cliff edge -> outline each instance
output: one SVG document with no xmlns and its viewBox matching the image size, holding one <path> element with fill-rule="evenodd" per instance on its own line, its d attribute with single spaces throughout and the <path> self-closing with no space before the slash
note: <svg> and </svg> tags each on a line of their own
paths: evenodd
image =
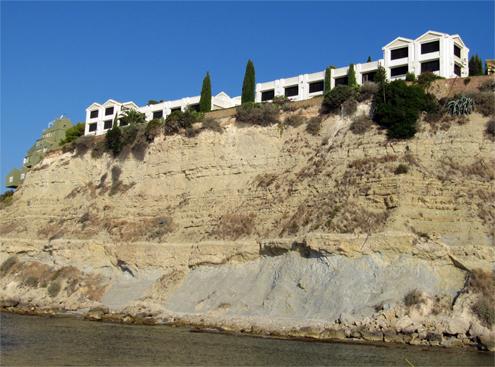
<svg viewBox="0 0 495 367">
<path fill-rule="evenodd" d="M 495 213 L 494 166 L 495 144 L 485 133 L 486 118 L 474 112 L 462 125 L 454 121 L 439 127 L 421 120 L 418 134 L 408 141 L 391 141 L 374 125 L 364 135 L 350 131 L 350 118 L 324 114 L 319 132 L 310 134 L 306 122 L 296 126 L 252 126 L 236 123 L 233 117 L 220 117 L 220 131 L 203 130 L 195 137 L 157 135 L 150 144 L 132 146 L 116 157 L 93 148 L 54 152 L 32 169 L 10 204 L 0 210 L 1 271 L 0 294 L 4 309 L 77 311 L 91 318 L 151 323 L 172 322 L 231 331 L 284 337 L 299 336 L 326 339 L 380 341 L 450 346 L 480 345 L 493 351 L 495 334 L 493 326 L 480 319 L 472 309 L 485 293 L 495 289 L 490 275 L 495 263 L 494 231 Z M 305 122 L 319 114 L 317 105 L 284 112 L 284 119 L 298 114 Z M 370 109 L 367 103 L 359 105 L 358 114 Z"/>
</svg>

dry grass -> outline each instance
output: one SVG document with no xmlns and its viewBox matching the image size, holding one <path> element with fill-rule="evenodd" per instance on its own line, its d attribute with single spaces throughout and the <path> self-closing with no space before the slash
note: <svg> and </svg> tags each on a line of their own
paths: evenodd
<svg viewBox="0 0 495 367">
<path fill-rule="evenodd" d="M 315 136 L 319 134 L 321 127 L 322 118 L 318 116 L 316 117 L 312 117 L 312 118 L 308 120 L 306 127 L 306 131 L 310 134 Z"/>
<path fill-rule="evenodd" d="M 488 272 L 490 271 L 485 271 L 481 269 L 475 269 L 469 274 L 468 285 L 469 290 L 476 293 L 480 293 L 486 296 L 495 296 L 495 271 Z"/>
<path fill-rule="evenodd" d="M 220 239 L 235 240 L 239 238 L 248 236 L 254 234 L 255 224 L 255 214 L 248 214 L 228 213 L 221 217 L 217 226 L 212 232 L 213 236 Z"/>
<path fill-rule="evenodd" d="M 440 161 L 442 168 L 439 179 L 443 181 L 449 180 L 453 178 L 466 178 L 468 177 L 477 179 L 483 181 L 489 182 L 495 179 L 495 171 L 493 162 L 487 163 L 484 159 L 479 159 L 472 163 L 467 165 L 462 165 L 454 161 L 452 157 L 448 157 Z"/>
<path fill-rule="evenodd" d="M 422 292 L 416 289 L 414 289 L 405 295 L 404 300 L 404 304 L 408 307 L 415 306 L 421 304 L 425 302 L 425 300 L 424 296 Z"/>
<path fill-rule="evenodd" d="M 16 256 L 11 256 L 4 261 L 0 267 L 0 274 L 4 275 L 8 273 L 18 261 Z"/>
<path fill-rule="evenodd" d="M 490 327 L 495 324 L 495 271 L 485 271 L 481 269 L 475 269 L 469 274 L 468 283 L 468 287 L 469 291 L 479 294 L 479 298 L 472 307 L 472 311 L 476 314 L 479 319 L 485 326 Z"/>
<path fill-rule="evenodd" d="M 284 121 L 284 125 L 292 127 L 297 127 L 303 124 L 306 120 L 306 118 L 300 113 L 296 114 L 292 114 L 286 117 Z"/>
<path fill-rule="evenodd" d="M 372 127 L 373 123 L 369 117 L 363 114 L 364 115 L 359 115 L 355 117 L 354 118 L 349 128 L 352 133 L 358 135 L 362 135 L 369 131 Z"/>
<path fill-rule="evenodd" d="M 264 173 L 266 174 L 261 174 L 257 176 L 254 180 L 254 185 L 255 183 L 256 187 L 265 189 L 272 185 L 277 179 L 278 177 L 279 176 L 273 173 Z"/>
</svg>

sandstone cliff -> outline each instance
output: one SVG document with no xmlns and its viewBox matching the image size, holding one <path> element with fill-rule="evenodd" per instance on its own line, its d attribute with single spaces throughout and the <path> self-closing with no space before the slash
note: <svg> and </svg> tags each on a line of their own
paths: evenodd
<svg viewBox="0 0 495 367">
<path fill-rule="evenodd" d="M 241 126 L 230 117 L 222 118 L 223 132 L 203 131 L 197 137 L 158 136 L 153 143 L 124 152 L 120 157 L 81 151 L 51 154 L 33 169 L 14 196 L 13 203 L 0 210 L 1 271 L 0 294 L 6 308 L 21 305 L 84 312 L 93 307 L 104 307 L 97 318 L 118 313 L 128 320 L 153 316 L 153 322 L 176 322 L 270 335 L 404 342 L 439 345 L 481 344 L 493 349 L 494 332 L 473 315 L 470 308 L 479 295 L 465 287 L 467 273 L 479 268 L 491 271 L 495 263 L 494 238 L 495 207 L 494 172 L 495 144 L 484 134 L 486 118 L 474 113 L 466 124 L 453 123 L 439 130 L 423 122 L 417 136 L 410 141 L 391 142 L 375 127 L 362 136 L 349 131 L 350 119 L 327 115 L 317 136 L 305 132 L 305 125 L 289 128 Z M 317 115 L 317 105 L 284 114 Z M 417 304 L 404 306 L 404 297 L 417 289 Z M 406 174 L 396 170 L 400 164 L 407 166 Z"/>
</svg>

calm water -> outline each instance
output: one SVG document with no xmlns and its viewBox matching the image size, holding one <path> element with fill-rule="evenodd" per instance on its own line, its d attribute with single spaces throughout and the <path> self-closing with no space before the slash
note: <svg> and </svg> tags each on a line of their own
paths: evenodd
<svg viewBox="0 0 495 367">
<path fill-rule="evenodd" d="M 271 365 L 288 366 L 301 365 L 376 366 L 380 365 L 407 366 L 406 358 L 416 366 L 494 366 L 493 355 L 472 351 L 464 351 L 402 346 L 389 347 L 278 340 L 216 334 L 194 333 L 184 328 L 176 328 L 164 326 L 141 326 L 99 323 L 67 318 L 47 318 L 6 314 L 1 314 L 1 365 L 76 365 L 91 366 L 110 365 L 127 366 L 162 365 L 166 366 L 185 365 Z"/>
</svg>

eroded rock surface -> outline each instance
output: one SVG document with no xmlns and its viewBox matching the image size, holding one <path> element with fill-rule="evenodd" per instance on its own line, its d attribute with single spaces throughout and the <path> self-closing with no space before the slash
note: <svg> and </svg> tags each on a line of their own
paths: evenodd
<svg viewBox="0 0 495 367">
<path fill-rule="evenodd" d="M 494 327 L 484 324 L 471 310 L 481 295 L 465 287 L 467 276 L 473 269 L 493 270 L 495 259 L 493 239 L 494 211 L 494 143 L 484 135 L 485 119 L 475 113 L 467 124 L 436 131 L 424 122 L 416 138 L 405 142 L 390 142 L 375 128 L 363 136 L 350 133 L 348 119 L 332 116 L 325 118 L 319 136 L 308 135 L 304 127 L 290 128 L 236 126 L 231 119 L 223 119 L 224 133 L 205 131 L 195 138 L 160 136 L 142 152 L 124 157 L 59 152 L 49 156 L 29 172 L 24 185 L 15 193 L 12 205 L 0 209 L 1 272 L 0 295 L 4 309 L 31 312 L 46 310 L 88 312 L 88 319 L 148 323 L 170 322 L 262 335 L 393 342 L 449 346 L 480 345 L 493 350 Z M 417 289 L 418 304 L 405 306 L 405 296 Z M 309 117 L 318 113 L 313 107 L 297 112 Z M 395 174 L 398 164 L 409 166 L 407 174 Z"/>
</svg>

